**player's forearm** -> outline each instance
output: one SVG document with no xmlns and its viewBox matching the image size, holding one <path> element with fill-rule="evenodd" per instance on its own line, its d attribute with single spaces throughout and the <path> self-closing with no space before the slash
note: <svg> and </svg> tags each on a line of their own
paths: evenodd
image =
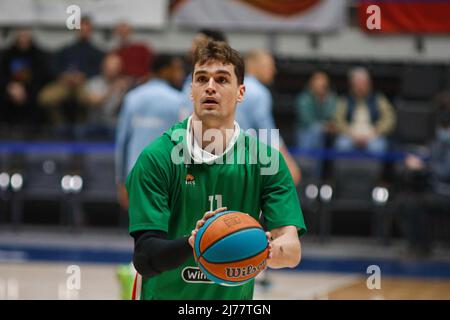
<svg viewBox="0 0 450 320">
<path fill-rule="evenodd" d="M 301 258 L 301 245 L 299 239 L 289 234 L 284 234 L 272 241 L 271 246 L 272 244 L 272 258 L 268 260 L 268 267 L 275 269 L 284 268 L 288 267 L 293 268 L 297 266 L 300 262 Z"/>
<path fill-rule="evenodd" d="M 140 236 L 136 241 L 133 262 L 138 273 L 145 277 L 151 277 L 161 273 L 178 267 L 186 261 L 192 254 L 192 250 L 188 242 L 188 238 L 184 237 L 173 240 L 164 239 L 165 235 L 156 235 L 150 232 Z"/>
</svg>

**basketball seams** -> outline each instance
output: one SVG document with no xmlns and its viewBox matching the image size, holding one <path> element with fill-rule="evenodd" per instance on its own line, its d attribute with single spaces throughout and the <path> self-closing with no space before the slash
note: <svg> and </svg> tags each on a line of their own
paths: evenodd
<svg viewBox="0 0 450 320">
<path fill-rule="evenodd" d="M 236 227 L 236 225 L 233 226 L 231 230 L 223 230 L 223 225 L 216 221 L 220 218 L 225 215 L 221 215 L 216 218 L 207 226 L 202 234 L 201 241 L 199 241 L 199 252 L 206 251 L 206 247 L 209 248 L 214 244 L 220 239 L 215 239 L 214 233 L 220 233 L 224 232 L 230 234 L 238 232 L 247 228 L 257 228 L 262 229 L 259 223 L 254 218 L 250 216 L 246 216 L 241 226 Z M 227 212 L 235 214 L 239 212 Z"/>
<path fill-rule="evenodd" d="M 233 217 L 227 218 L 222 216 L 233 214 L 246 214 L 238 211 L 225 211 L 214 216 L 207 220 L 200 230 L 195 240 L 194 251 L 194 257 L 198 265 L 208 278 L 219 284 L 234 286 L 241 285 L 253 279 L 256 275 L 262 271 L 264 261 L 268 259 L 268 251 L 269 245 L 268 240 L 265 244 L 261 243 L 263 238 L 260 232 L 264 232 L 264 230 L 255 218 L 247 214 L 245 218 L 241 218 L 240 222 Z M 210 249 L 220 244 L 221 241 L 226 241 L 230 235 L 236 235 L 242 232 L 253 235 L 258 235 L 258 245 L 254 244 L 249 244 L 253 249 L 248 248 L 239 254 L 233 256 L 229 250 L 227 256 L 218 260 L 219 262 L 214 262 L 216 254 L 211 255 L 206 253 L 213 253 Z M 245 244 L 245 236 L 243 235 L 233 239 L 237 246 Z M 212 261 L 205 258 L 205 255 L 209 257 Z M 233 269 L 227 269 L 227 264 Z M 244 271 L 251 269 L 255 271 Z M 225 222 L 226 226 L 220 222 Z M 238 275 L 241 271 L 243 275 Z M 227 259 L 231 261 L 222 261 Z M 264 240 L 266 238 L 264 233 Z"/>
<path fill-rule="evenodd" d="M 204 252 L 201 252 L 200 256 L 198 258 L 202 257 L 207 261 L 203 256 L 211 247 L 220 241 L 231 235 L 229 234 L 227 234 L 225 235 L 213 242 L 208 246 Z M 252 226 L 250 227 L 244 227 L 241 229 L 236 230 L 233 234 L 239 232 L 252 229 L 262 230 L 265 231 L 261 228 L 260 228 Z M 212 262 L 208 261 L 210 263 L 214 263 L 216 262 Z M 200 244 L 201 242 L 201 237 L 199 243 Z"/>
<path fill-rule="evenodd" d="M 197 234 L 197 237 L 199 236 L 198 241 L 198 246 L 194 245 L 195 251 L 198 249 L 198 253 L 201 253 L 198 255 L 198 259 L 199 258 L 204 254 L 200 252 L 200 246 L 202 238 L 205 232 L 207 227 L 214 222 L 217 218 L 226 214 L 233 213 L 235 213 L 235 211 L 226 211 L 218 214 L 217 214 L 206 221 L 204 225 L 199 230 L 203 228 L 204 229 L 198 232 L 201 234 Z M 197 238 L 196 238 L 195 242 L 197 242 Z"/>
<path fill-rule="evenodd" d="M 197 245 L 196 246 L 194 242 L 194 251 L 198 251 L 197 255 L 199 259 L 204 254 L 200 252 L 200 244 L 202 240 L 202 238 L 205 233 L 207 227 L 211 224 L 218 218 L 226 214 L 233 213 L 236 211 L 225 211 L 219 213 L 207 220 L 206 221 L 204 225 L 199 229 L 199 232 L 196 237 L 195 242 L 199 244 Z M 203 230 L 200 231 L 200 229 L 201 229 Z"/>
<path fill-rule="evenodd" d="M 206 258 L 202 256 L 203 259 L 207 262 L 213 264 L 227 264 L 239 262 L 249 259 L 253 258 L 264 252 L 268 247 L 268 243 L 267 245 L 264 249 L 253 255 L 248 257 L 237 260 L 222 262 L 216 262 L 207 260 Z"/>
</svg>

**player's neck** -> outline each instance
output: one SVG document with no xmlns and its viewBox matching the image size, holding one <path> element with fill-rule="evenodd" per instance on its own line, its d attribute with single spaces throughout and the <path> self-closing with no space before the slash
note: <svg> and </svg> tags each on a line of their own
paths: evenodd
<svg viewBox="0 0 450 320">
<path fill-rule="evenodd" d="M 234 133 L 235 127 L 233 118 L 227 121 L 202 121 L 194 114 L 192 118 L 192 122 L 191 124 L 193 131 L 195 139 L 200 146 L 204 149 L 208 146 L 210 148 L 214 145 L 214 150 L 219 153 L 223 153 L 232 138 Z"/>
</svg>

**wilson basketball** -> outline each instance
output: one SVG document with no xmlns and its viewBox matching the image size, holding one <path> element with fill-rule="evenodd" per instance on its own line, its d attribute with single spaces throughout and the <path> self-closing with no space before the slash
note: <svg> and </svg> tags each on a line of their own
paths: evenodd
<svg viewBox="0 0 450 320">
<path fill-rule="evenodd" d="M 199 229 L 195 239 L 194 250 L 194 255 L 199 267 L 207 278 L 218 284 L 232 286 L 244 284 L 258 275 L 265 267 L 269 251 L 268 246 L 268 241 L 265 233 L 259 222 L 249 215 L 240 212 L 230 211 L 225 211 L 214 216 L 206 221 L 206 223 Z"/>
</svg>

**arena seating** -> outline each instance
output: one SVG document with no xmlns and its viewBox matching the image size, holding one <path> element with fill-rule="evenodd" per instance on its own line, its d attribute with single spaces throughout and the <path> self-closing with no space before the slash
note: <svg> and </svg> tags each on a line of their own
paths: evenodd
<svg viewBox="0 0 450 320">
<path fill-rule="evenodd" d="M 334 231 L 332 227 L 334 216 L 344 211 L 366 212 L 372 228 L 371 234 L 378 236 L 386 234 L 385 212 L 374 202 L 373 195 L 374 188 L 383 186 L 383 179 L 386 163 L 394 163 L 402 159 L 402 152 L 409 151 L 411 146 L 422 146 L 434 136 L 435 107 L 432 98 L 450 84 L 450 66 L 443 64 L 410 63 L 357 60 L 298 59 L 279 57 L 277 61 L 278 74 L 272 89 L 274 104 L 273 112 L 277 124 L 285 141 L 302 168 L 303 179 L 298 191 L 310 228 L 310 233 L 325 239 Z M 116 210 L 111 210 L 111 215 L 124 216 L 117 205 L 114 175 L 113 141 L 99 141 L 86 148 L 85 141 L 54 142 L 61 148 L 61 152 L 42 151 L 34 137 L 29 137 L 29 142 L 18 146 L 6 138 L 0 144 L 1 156 L 0 169 L 11 177 L 15 173 L 21 173 L 23 180 L 22 188 L 13 191 L 9 180 L 7 187 L 0 188 L 0 207 L 12 213 L 0 215 L 0 221 L 18 226 L 24 221 L 24 203 L 46 201 L 57 203 L 61 209 L 59 223 L 79 227 L 88 226 L 90 211 L 88 203 L 115 204 Z M 346 94 L 348 69 L 360 65 L 366 66 L 372 74 L 375 88 L 384 93 L 392 101 L 397 113 L 397 128 L 391 139 L 392 153 L 386 158 L 381 157 L 358 159 L 335 154 L 333 150 L 319 150 L 315 153 L 309 154 L 295 148 L 296 115 L 294 105 L 297 94 L 304 88 L 312 72 L 316 70 L 323 70 L 329 73 L 334 90 L 339 94 Z M 325 158 L 334 161 L 332 176 L 323 182 L 314 175 L 316 161 Z M 64 183 L 74 184 L 70 177 L 79 176 L 82 184 L 79 190 L 64 190 L 62 179 L 69 176 Z M 325 184 L 332 188 L 331 201 L 321 198 L 321 189 Z M 47 133 L 48 140 L 56 139 Z"/>
</svg>

